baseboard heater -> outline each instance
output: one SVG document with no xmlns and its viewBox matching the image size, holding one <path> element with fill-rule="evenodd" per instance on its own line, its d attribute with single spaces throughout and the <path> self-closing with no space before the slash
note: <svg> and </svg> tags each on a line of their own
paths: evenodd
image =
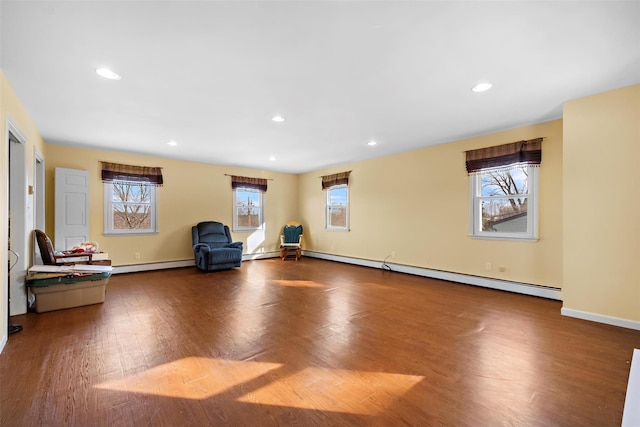
<svg viewBox="0 0 640 427">
<path fill-rule="evenodd" d="M 537 285 L 469 275 L 444 271 L 404 265 L 385 262 L 384 265 L 388 266 L 392 271 L 437 279 L 470 285 L 506 291 L 555 300 L 561 300 L 561 289 Z M 309 251 L 303 251 L 304 256 L 328 260 L 375 268 L 381 268 L 383 262 L 364 259 L 333 255 L 324 253 Z"/>
<path fill-rule="evenodd" d="M 116 274 L 138 272 L 150 271 L 186 267 L 195 266 L 195 260 L 191 259 L 192 260 L 185 260 L 151 263 L 126 265 L 113 267 L 112 274 Z M 275 258 L 280 256 L 278 251 L 274 251 L 270 252 L 266 252 L 257 254 L 243 254 L 243 261 L 247 261 L 259 259 Z"/>
<path fill-rule="evenodd" d="M 555 288 L 476 276 L 462 274 L 392 263 L 384 263 L 395 272 L 404 273 L 437 279 L 517 293 L 557 300 L 561 300 L 561 291 Z M 112 274 L 116 274 L 195 266 L 194 260 L 182 260 L 165 262 L 119 266 L 113 267 Z M 303 256 L 375 268 L 380 268 L 383 262 L 357 258 L 334 255 L 311 251 L 303 251 Z M 246 254 L 242 257 L 244 261 L 279 257 L 279 253 L 274 251 L 257 254 Z"/>
</svg>

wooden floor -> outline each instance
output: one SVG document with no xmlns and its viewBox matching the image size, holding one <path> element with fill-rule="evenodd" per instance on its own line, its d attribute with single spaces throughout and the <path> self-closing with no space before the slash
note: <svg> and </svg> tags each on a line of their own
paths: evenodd
<svg viewBox="0 0 640 427">
<path fill-rule="evenodd" d="M 298 262 L 275 259 L 247 262 L 239 269 L 206 274 L 193 268 L 115 275 L 109 281 L 105 303 L 46 313 L 15 316 L 11 322 L 22 324 L 24 330 L 11 336 L 0 358 L 1 426 L 291 426 L 620 426 L 633 347 L 640 347 L 640 332 L 560 316 L 560 302 L 303 257 Z"/>
</svg>

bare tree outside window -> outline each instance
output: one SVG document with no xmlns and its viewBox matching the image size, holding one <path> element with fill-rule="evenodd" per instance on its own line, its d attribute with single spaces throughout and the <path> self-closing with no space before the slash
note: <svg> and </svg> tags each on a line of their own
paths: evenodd
<svg viewBox="0 0 640 427">
<path fill-rule="evenodd" d="M 238 224 L 240 227 L 257 228 L 259 225 L 260 218 L 259 217 L 259 206 L 256 206 L 256 204 L 249 196 L 245 201 L 239 202 L 238 207 Z"/>
<path fill-rule="evenodd" d="M 121 179 L 104 183 L 104 234 L 141 234 L 154 233 L 158 232 L 157 209 L 157 187 L 148 182 L 128 181 Z"/>
<path fill-rule="evenodd" d="M 527 227 L 526 218 L 528 207 L 528 166 L 520 166 L 516 165 L 510 168 L 492 171 L 481 172 L 482 231 L 499 231 L 526 232 Z"/>
<path fill-rule="evenodd" d="M 151 228 L 151 193 L 152 187 L 146 184 L 121 181 L 115 181 L 112 183 L 113 195 L 112 203 L 113 209 L 113 230 L 120 230 L 127 229 L 134 230 L 146 230 Z"/>
<path fill-rule="evenodd" d="M 234 229 L 258 229 L 262 227 L 263 197 L 263 193 L 258 190 L 241 188 L 236 188 L 234 191 L 235 206 L 234 219 Z"/>
</svg>

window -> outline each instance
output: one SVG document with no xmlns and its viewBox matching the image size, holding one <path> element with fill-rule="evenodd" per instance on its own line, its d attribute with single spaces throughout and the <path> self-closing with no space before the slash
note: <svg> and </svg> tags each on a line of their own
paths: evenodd
<svg viewBox="0 0 640 427">
<path fill-rule="evenodd" d="M 157 232 L 157 191 L 156 186 L 144 181 L 129 181 L 118 179 L 114 179 L 104 183 L 105 197 L 104 234 L 140 234 Z"/>
<path fill-rule="evenodd" d="M 475 237 L 487 238 L 518 239 L 533 240 L 537 239 L 537 190 L 538 168 L 523 164 L 515 164 L 504 168 L 494 169 L 485 169 L 471 175 L 471 235 Z"/>
<path fill-rule="evenodd" d="M 233 189 L 234 199 L 233 226 L 234 231 L 246 231 L 259 229 L 263 229 L 263 215 L 264 193 L 257 189 L 238 187 Z"/>
<path fill-rule="evenodd" d="M 349 224 L 349 208 L 348 210 L 349 196 L 348 185 L 338 185 L 326 188 L 325 217 L 325 225 L 326 229 L 335 230 L 348 230 Z"/>
</svg>

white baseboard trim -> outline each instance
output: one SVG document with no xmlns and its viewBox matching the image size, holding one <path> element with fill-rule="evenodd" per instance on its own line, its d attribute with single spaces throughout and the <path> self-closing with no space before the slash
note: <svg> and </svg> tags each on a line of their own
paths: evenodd
<svg viewBox="0 0 640 427">
<path fill-rule="evenodd" d="M 143 264 L 137 264 L 113 267 L 112 274 L 116 274 L 147 271 L 167 269 L 184 267 L 195 266 L 195 260 L 183 260 L 181 261 L 173 261 L 153 263 Z M 272 252 L 268 252 L 256 254 L 243 254 L 243 261 L 247 261 L 279 257 L 279 252 L 273 250 Z"/>
<path fill-rule="evenodd" d="M 243 261 L 247 261 L 261 259 L 276 258 L 280 257 L 280 252 L 278 251 L 270 251 L 272 252 L 268 252 L 253 254 L 243 254 Z"/>
<path fill-rule="evenodd" d="M 7 343 L 7 339 L 8 339 L 7 335 L 4 335 L 0 341 L 0 354 L 1 354 L 5 347 Z"/>
<path fill-rule="evenodd" d="M 175 261 L 141 264 L 118 266 L 113 267 L 112 274 L 116 274 L 138 272 L 157 270 L 176 268 L 192 266 L 195 266 L 195 260 L 184 260 L 182 261 Z"/>
<path fill-rule="evenodd" d="M 561 300 L 561 290 L 554 288 L 529 284 L 482 277 L 416 267 L 399 264 L 386 263 L 393 271 L 454 282 L 477 286 L 557 300 Z M 176 261 L 120 266 L 113 267 L 112 274 L 116 274 L 195 266 L 195 260 Z M 334 255 L 304 250 L 303 254 L 310 257 L 381 269 L 382 262 L 370 260 Z M 279 257 L 279 252 L 274 251 L 257 254 L 243 254 L 243 261 L 272 258 Z"/>
<path fill-rule="evenodd" d="M 542 286 L 483 277 L 443 271 L 397 264 L 387 263 L 386 263 L 393 271 L 454 282 L 511 292 L 550 299 L 557 300 L 561 300 L 561 290 L 556 288 Z M 342 256 L 310 251 L 303 251 L 304 256 L 376 268 L 381 268 L 383 262 Z"/>
<path fill-rule="evenodd" d="M 568 317 L 572 317 L 584 320 L 587 320 L 631 329 L 640 330 L 640 321 L 636 321 L 610 316 L 566 308 L 561 308 L 561 314 Z"/>
</svg>

